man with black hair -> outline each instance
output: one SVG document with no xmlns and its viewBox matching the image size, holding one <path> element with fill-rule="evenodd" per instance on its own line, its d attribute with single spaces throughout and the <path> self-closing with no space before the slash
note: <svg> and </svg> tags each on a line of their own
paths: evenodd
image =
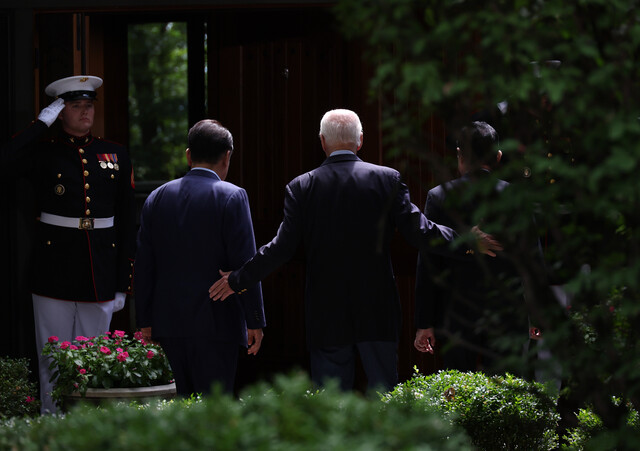
<svg viewBox="0 0 640 451">
<path fill-rule="evenodd" d="M 452 259 L 447 256 L 421 252 L 418 258 L 416 281 L 416 296 L 415 323 L 417 330 L 414 346 L 421 352 L 434 353 L 437 335 L 444 368 L 465 371 L 486 370 L 494 365 L 496 357 L 503 355 L 503 350 L 496 349 L 489 337 L 502 331 L 522 332 L 522 342 L 527 343 L 527 331 L 526 308 L 521 296 L 517 294 L 520 283 L 512 263 L 501 255 L 490 259 L 478 254 L 469 259 Z M 509 184 L 492 176 L 492 171 L 502 159 L 502 153 L 498 148 L 498 136 L 493 127 L 485 122 L 475 121 L 461 130 L 457 142 L 458 169 L 461 177 L 431 189 L 428 193 L 424 213 L 432 221 L 450 227 L 460 234 L 467 232 L 476 221 L 474 214 L 483 202 L 496 202 L 500 194 Z M 506 309 L 510 323 L 493 324 L 487 312 L 496 314 L 502 309 Z M 487 190 L 478 189 L 483 183 L 487 184 Z"/>
<path fill-rule="evenodd" d="M 232 134 L 216 120 L 201 120 L 189 130 L 186 157 L 191 169 L 184 177 L 164 184 L 149 195 L 142 209 L 136 261 L 136 304 L 137 324 L 142 330 L 144 339 L 158 341 L 165 351 L 173 371 L 178 395 L 186 396 L 195 393 L 208 394 L 214 382 L 220 383 L 225 391 L 233 393 L 239 347 L 248 347 L 248 354 L 255 355 L 260 348 L 265 324 L 261 285 L 253 284 L 242 297 L 236 297 L 228 303 L 214 303 L 209 298 L 208 288 L 218 277 L 218 267 L 239 267 L 254 255 L 256 249 L 248 198 L 245 190 L 225 181 L 233 148 Z"/>
</svg>

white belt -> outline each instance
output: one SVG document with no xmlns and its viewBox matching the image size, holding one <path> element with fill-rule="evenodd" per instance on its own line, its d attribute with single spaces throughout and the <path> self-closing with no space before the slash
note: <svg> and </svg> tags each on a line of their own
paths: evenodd
<svg viewBox="0 0 640 451">
<path fill-rule="evenodd" d="M 113 227 L 114 223 L 114 217 L 104 218 L 75 218 L 56 215 L 42 212 L 40 216 L 40 221 L 47 224 L 63 227 L 79 229 L 83 230 L 100 229 Z"/>
</svg>

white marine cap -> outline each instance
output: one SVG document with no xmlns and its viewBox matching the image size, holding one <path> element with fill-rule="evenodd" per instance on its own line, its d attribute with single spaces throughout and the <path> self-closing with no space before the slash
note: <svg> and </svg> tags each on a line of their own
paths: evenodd
<svg viewBox="0 0 640 451">
<path fill-rule="evenodd" d="M 103 81 L 101 78 L 93 76 L 83 75 L 77 76 L 67 77 L 53 82 L 45 88 L 45 93 L 50 96 L 64 99 L 65 101 L 81 99 L 95 99 L 96 95 L 95 90 L 102 85 Z"/>
</svg>

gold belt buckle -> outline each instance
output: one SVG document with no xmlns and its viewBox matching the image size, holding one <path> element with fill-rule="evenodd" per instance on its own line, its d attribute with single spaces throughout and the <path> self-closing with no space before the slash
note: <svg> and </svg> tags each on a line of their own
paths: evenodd
<svg viewBox="0 0 640 451">
<path fill-rule="evenodd" d="M 94 218 L 80 218 L 79 221 L 79 229 L 84 230 L 90 230 L 94 229 Z"/>
</svg>

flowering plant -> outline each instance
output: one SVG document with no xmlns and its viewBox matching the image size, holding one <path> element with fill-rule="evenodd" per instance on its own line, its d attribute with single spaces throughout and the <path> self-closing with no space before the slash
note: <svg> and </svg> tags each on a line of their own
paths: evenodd
<svg viewBox="0 0 640 451">
<path fill-rule="evenodd" d="M 144 342 L 141 332 L 135 332 L 133 340 L 122 331 L 116 330 L 97 337 L 77 336 L 73 342 L 65 341 L 60 342 L 56 336 L 49 337 L 48 342 L 43 349 L 43 355 L 51 357 L 50 369 L 54 371 L 51 380 L 55 380 L 52 398 L 58 402 L 62 401 L 63 396 L 76 391 L 84 396 L 88 388 L 111 388 L 144 387 L 167 384 L 172 381 L 173 376 L 167 359 L 160 345 Z"/>
</svg>

